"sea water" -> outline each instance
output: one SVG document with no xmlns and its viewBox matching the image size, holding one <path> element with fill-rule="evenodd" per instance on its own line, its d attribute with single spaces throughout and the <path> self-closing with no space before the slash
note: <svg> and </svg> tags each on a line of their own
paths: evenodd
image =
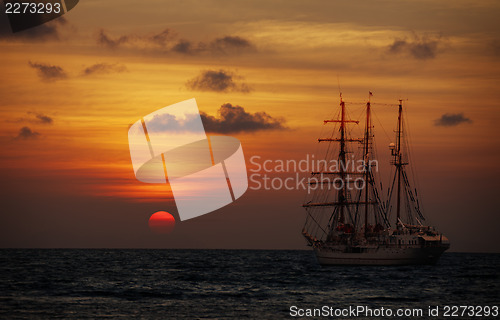
<svg viewBox="0 0 500 320">
<path fill-rule="evenodd" d="M 319 318 L 358 319 L 376 317 L 372 314 L 340 314 L 351 308 L 364 308 L 372 311 L 404 309 L 407 313 L 422 309 L 422 316 L 416 313 L 413 319 L 442 318 L 445 306 L 500 306 L 500 254 L 444 253 L 436 266 L 343 266 L 323 267 L 319 266 L 312 251 L 210 250 L 30 249 L 1 249 L 0 254 L 0 317 L 6 319 L 29 318 L 41 319 L 130 318 L 161 319 L 259 319 L 296 318 L 312 314 Z M 439 317 L 430 317 L 429 310 L 438 307 Z M 458 316 L 450 318 L 471 318 Z"/>
</svg>

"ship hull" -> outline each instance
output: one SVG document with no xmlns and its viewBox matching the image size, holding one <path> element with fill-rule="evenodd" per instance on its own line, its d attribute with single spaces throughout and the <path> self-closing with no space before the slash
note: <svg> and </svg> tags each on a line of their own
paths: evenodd
<svg viewBox="0 0 500 320">
<path fill-rule="evenodd" d="M 436 264 L 443 252 L 450 247 L 446 245 L 441 246 L 425 247 L 388 247 L 362 248 L 361 252 L 346 252 L 345 248 L 321 247 L 314 248 L 318 262 L 322 265 L 415 265 Z"/>
</svg>

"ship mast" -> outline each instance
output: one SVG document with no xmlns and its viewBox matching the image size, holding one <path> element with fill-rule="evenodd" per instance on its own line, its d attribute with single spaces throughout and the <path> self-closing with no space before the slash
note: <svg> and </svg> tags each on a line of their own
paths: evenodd
<svg viewBox="0 0 500 320">
<path fill-rule="evenodd" d="M 340 126 L 340 151 L 339 155 L 340 165 L 340 176 L 343 182 L 345 180 L 345 171 L 344 169 L 346 164 L 345 137 L 345 104 L 342 98 L 342 94 L 340 94 L 341 117 Z M 339 222 L 343 224 L 345 221 L 344 211 L 345 203 L 345 182 L 338 194 L 338 200 L 340 207 L 339 218 Z"/>
<path fill-rule="evenodd" d="M 305 228 L 309 221 L 322 231 L 327 241 L 336 231 L 341 230 L 345 227 L 349 230 L 348 234 L 355 232 L 360 231 L 357 227 L 358 205 L 365 205 L 364 219 L 365 234 L 368 229 L 368 220 L 369 212 L 368 205 L 377 205 L 380 201 L 377 195 L 372 194 L 376 188 L 368 186 L 374 182 L 371 170 L 370 155 L 372 134 L 371 119 L 371 107 L 370 98 L 367 104 L 367 117 L 366 128 L 364 138 L 351 138 L 348 133 L 348 124 L 358 124 L 359 121 L 349 119 L 346 108 L 345 102 L 340 93 L 340 113 L 336 119 L 323 120 L 325 124 L 330 123 L 339 123 L 338 135 L 337 138 L 319 138 L 317 142 L 339 143 L 337 160 L 338 160 L 337 170 L 332 171 L 328 170 L 312 171 L 311 175 L 334 175 L 339 177 L 341 184 L 336 193 L 335 198 L 330 200 L 326 197 L 313 198 L 302 205 L 308 211 L 308 219 L 304 228 L 303 233 L 310 243 L 316 241 L 315 235 L 309 234 Z M 359 172 L 349 166 L 347 154 L 349 153 L 348 143 L 360 142 L 363 146 L 363 156 L 365 160 L 364 168 L 365 172 Z M 365 193 L 363 200 L 361 192 L 356 200 L 352 201 L 349 187 L 346 182 L 350 180 L 350 175 L 362 175 L 365 179 Z M 323 229 L 319 221 L 321 221 L 321 214 L 330 213 L 327 230 Z M 315 207 L 319 209 L 322 208 L 334 207 L 334 211 L 315 211 Z M 332 183 L 331 181 L 316 181 L 309 184 L 317 184 Z M 356 210 L 355 217 L 353 217 L 350 208 L 352 206 L 356 206 Z M 373 196 L 377 199 L 370 199 Z M 312 201 L 316 199 L 321 201 Z M 333 183 L 337 183 L 335 179 Z M 360 215 L 364 213 L 359 212 Z"/>
<path fill-rule="evenodd" d="M 398 226 L 400 220 L 401 200 L 401 173 L 403 164 L 402 162 L 401 145 L 402 123 L 402 100 L 399 100 L 398 120 L 397 135 L 397 141 L 395 159 L 395 164 L 397 172 L 397 209 L 396 226 Z"/>
<path fill-rule="evenodd" d="M 371 133 L 370 114 L 371 103 L 370 101 L 371 91 L 369 94 L 369 100 L 366 106 L 366 123 L 364 144 L 365 178 L 365 203 L 368 204 L 369 200 L 369 187 L 370 183 L 369 182 L 371 169 L 369 166 L 369 153 Z M 364 223 L 365 237 L 368 230 L 368 205 L 365 205 L 364 210 Z"/>
<path fill-rule="evenodd" d="M 393 158 L 390 163 L 396 167 L 389 198 L 386 203 L 391 203 L 392 195 L 395 190 L 396 194 L 396 228 L 400 228 L 403 222 L 401 218 L 402 206 L 402 196 L 406 197 L 408 208 L 408 223 L 412 223 L 414 217 L 411 211 L 414 209 L 419 218 L 426 220 L 425 219 L 419 208 L 418 200 L 416 197 L 416 188 L 415 190 L 415 196 L 410 186 L 409 179 L 405 170 L 405 166 L 409 164 L 403 155 L 403 151 L 402 142 L 405 138 L 404 128 L 402 100 L 399 100 L 398 111 L 398 120 L 396 134 L 396 144 L 392 143 L 389 145 Z"/>
<path fill-rule="evenodd" d="M 363 139 L 352 138 L 348 124 L 360 121 L 350 120 L 345 101 L 340 94 L 340 108 L 333 119 L 324 120 L 324 124 L 332 122 L 340 125 L 335 127 L 329 138 L 319 138 L 317 142 L 328 142 L 324 163 L 316 171 L 310 172 L 314 180 L 308 183 L 312 185 L 326 184 L 327 190 L 314 188 L 314 193 L 309 196 L 303 206 L 306 210 L 307 216 L 302 232 L 308 243 L 314 250 L 321 264 L 394 264 L 419 263 L 426 259 L 432 262 L 449 246 L 443 238 L 430 227 L 422 225 L 417 217 L 424 219 L 419 207 L 416 189 L 411 189 L 410 178 L 406 169 L 409 157 L 409 147 L 405 133 L 402 100 L 398 104 L 398 118 L 395 141 L 388 144 L 391 151 L 390 164 L 395 166 L 385 202 L 381 201 L 377 186 L 378 174 L 371 168 L 377 166 L 377 162 L 369 159 L 376 156 L 376 148 L 374 140 L 371 111 L 371 91 L 366 104 L 366 121 Z M 365 185 L 354 192 L 346 183 L 350 183 L 350 175 L 357 175 L 364 178 Z M 358 142 L 360 147 L 352 156 L 359 160 L 364 159 L 363 164 L 356 167 L 346 164 L 351 159 L 347 155 L 353 151 L 352 142 Z M 390 222 L 393 218 L 390 214 L 396 210 L 396 225 L 394 230 Z M 327 179 L 322 175 L 333 175 L 334 180 Z M 415 218 L 421 226 L 413 224 Z M 335 167 L 329 163 L 336 160 Z M 397 203 L 394 211 L 395 196 Z M 372 210 L 368 205 L 374 205 Z"/>
</svg>

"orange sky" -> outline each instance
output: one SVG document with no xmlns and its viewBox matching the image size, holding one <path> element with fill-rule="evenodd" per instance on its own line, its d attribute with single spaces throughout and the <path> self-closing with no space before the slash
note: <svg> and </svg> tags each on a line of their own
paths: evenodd
<svg viewBox="0 0 500 320">
<path fill-rule="evenodd" d="M 499 251 L 500 237 L 495 227 L 500 221 L 496 202 L 500 158 L 498 97 L 500 68 L 499 3 L 494 1 L 460 1 L 437 3 L 433 1 L 385 1 L 376 5 L 370 1 L 339 2 L 335 1 L 84 1 L 60 19 L 35 34 L 31 29 L 11 36 L 2 16 L 0 38 L 0 115 L 4 122 L 0 129 L 0 160 L 2 200 L 0 246 L 5 247 L 130 247 L 305 248 L 300 232 L 306 214 L 300 206 L 305 195 L 298 192 L 248 190 L 240 200 L 207 216 L 177 224 L 173 234 L 161 237 L 150 233 L 147 226 L 148 217 L 157 210 L 176 211 L 167 186 L 141 184 L 134 178 L 128 149 L 127 128 L 136 120 L 164 106 L 195 97 L 201 111 L 214 117 L 222 104 L 240 105 L 247 113 L 265 112 L 275 119 L 282 119 L 283 129 L 232 132 L 228 134 L 240 138 L 247 161 L 254 154 L 266 159 L 301 159 L 315 150 L 323 120 L 333 115 L 338 105 L 338 82 L 346 101 L 365 102 L 369 90 L 373 92 L 374 111 L 381 122 L 374 123 L 380 151 L 384 152 L 395 127 L 396 109 L 384 105 L 406 98 L 415 160 L 427 215 L 450 239 L 454 251 Z M 207 71 L 222 72 L 230 77 L 226 91 L 189 85 Z M 441 127 L 434 123 L 445 114 L 462 114 L 464 121 Z M 356 118 L 361 110 L 354 104 L 351 115 Z M 41 66 L 59 67 L 45 72 Z"/>
</svg>

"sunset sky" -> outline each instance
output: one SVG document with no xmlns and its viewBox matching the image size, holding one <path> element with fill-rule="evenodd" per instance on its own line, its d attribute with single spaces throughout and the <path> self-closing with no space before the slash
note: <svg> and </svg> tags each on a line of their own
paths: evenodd
<svg viewBox="0 0 500 320">
<path fill-rule="evenodd" d="M 248 190 L 238 201 L 200 218 L 176 223 L 173 233 L 159 236 L 148 229 L 149 216 L 160 210 L 176 214 L 175 202 L 167 185 L 146 184 L 135 180 L 128 147 L 128 127 L 142 117 L 168 105 L 195 97 L 208 133 L 234 136 L 241 141 L 248 169 L 253 169 L 249 159 L 303 159 L 317 148 L 317 140 L 325 130 L 323 120 L 333 117 L 339 105 L 339 86 L 353 118 L 360 119 L 362 105 L 371 90 L 378 152 L 385 164 L 396 125 L 398 99 L 403 99 L 411 132 L 412 150 L 426 217 L 451 240 L 451 251 L 500 252 L 500 212 L 498 203 L 500 172 L 500 108 L 498 95 L 500 91 L 500 3 L 496 1 L 210 1 L 110 1 L 84 0 L 64 16 L 39 27 L 13 34 L 3 13 L 0 17 L 0 115 L 2 122 L 0 129 L 0 247 L 213 248 L 274 249 L 306 249 L 301 231 L 305 218 L 304 191 Z"/>
</svg>

